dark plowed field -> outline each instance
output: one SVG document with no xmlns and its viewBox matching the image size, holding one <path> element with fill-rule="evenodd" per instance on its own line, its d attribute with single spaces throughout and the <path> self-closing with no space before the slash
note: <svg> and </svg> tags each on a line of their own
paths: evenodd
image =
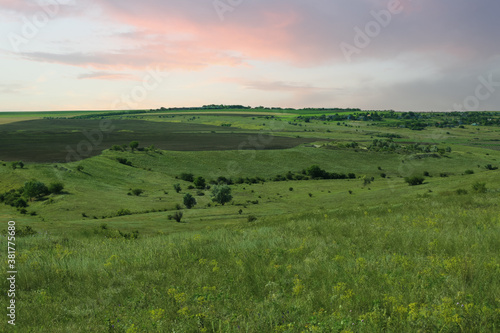
<svg viewBox="0 0 500 333">
<path fill-rule="evenodd" d="M 170 123 L 166 122 L 152 122 L 136 120 L 92 120 L 66 119 L 48 120 L 44 119 L 11 123 L 0 126 L 0 160 L 9 161 L 21 160 L 27 162 L 55 162 L 59 163 L 76 160 L 76 156 L 83 158 L 99 155 L 103 149 L 108 149 L 113 145 L 127 144 L 135 140 L 140 142 L 140 147 L 154 145 L 158 148 L 166 150 L 189 151 L 255 149 L 282 149 L 291 148 L 301 144 L 316 141 L 315 139 L 282 137 L 262 134 L 257 132 L 239 130 L 234 128 L 212 126 L 199 124 Z"/>
</svg>

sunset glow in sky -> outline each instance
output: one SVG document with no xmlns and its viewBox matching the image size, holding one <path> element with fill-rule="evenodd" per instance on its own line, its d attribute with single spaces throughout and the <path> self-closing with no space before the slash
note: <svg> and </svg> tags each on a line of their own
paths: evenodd
<svg viewBox="0 0 500 333">
<path fill-rule="evenodd" d="M 500 19 L 500 0 L 310 0 L 134 0 L 0 0 L 0 111 L 43 110 L 74 110 L 143 109 L 179 106 L 200 106 L 206 104 L 234 104 L 291 107 L 358 107 L 363 109 L 428 110 L 444 111 L 461 108 L 465 110 L 500 110 Z"/>
</svg>

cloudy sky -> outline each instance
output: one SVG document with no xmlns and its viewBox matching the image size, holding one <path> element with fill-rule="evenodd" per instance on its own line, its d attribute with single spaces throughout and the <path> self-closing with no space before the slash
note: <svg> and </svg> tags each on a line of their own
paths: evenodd
<svg viewBox="0 0 500 333">
<path fill-rule="evenodd" d="M 97 110 L 233 104 L 291 107 L 357 107 L 365 109 L 430 110 L 500 110 L 500 19 L 500 0 L 195 0 L 0 0 L 0 111 L 35 110 Z"/>
</svg>

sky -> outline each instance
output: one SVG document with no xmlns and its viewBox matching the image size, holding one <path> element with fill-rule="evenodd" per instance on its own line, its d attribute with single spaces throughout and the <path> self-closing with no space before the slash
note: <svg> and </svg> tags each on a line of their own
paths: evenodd
<svg viewBox="0 0 500 333">
<path fill-rule="evenodd" d="M 239 104 L 248 106 L 291 107 L 353 107 L 367 110 L 428 111 L 461 111 L 500 110 L 500 19 L 500 0 L 188 0 L 0 0 L 0 111 L 147 109 L 165 107 L 199 106 L 209 104 Z"/>
</svg>

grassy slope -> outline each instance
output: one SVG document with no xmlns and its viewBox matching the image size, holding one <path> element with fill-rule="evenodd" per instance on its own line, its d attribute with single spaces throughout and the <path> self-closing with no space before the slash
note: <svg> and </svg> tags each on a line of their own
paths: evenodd
<svg viewBox="0 0 500 333">
<path fill-rule="evenodd" d="M 449 157 L 414 160 L 405 155 L 300 147 L 284 151 L 230 152 L 166 152 L 158 154 L 108 152 L 80 162 L 65 165 L 29 164 L 23 171 L 0 165 L 0 191 L 21 186 L 27 179 L 36 178 L 45 182 L 62 181 L 68 194 L 51 197 L 54 203 L 34 202 L 29 209 L 38 212 L 38 216 L 20 215 L 9 207 L 0 204 L 0 219 L 6 221 L 15 218 L 19 227 L 29 224 L 37 230 L 50 233 L 18 240 L 19 331 L 52 332 L 143 332 L 167 331 L 192 332 L 300 332 L 304 331 L 403 332 L 421 331 L 464 332 L 498 331 L 500 314 L 500 287 L 497 277 L 500 273 L 499 213 L 500 171 L 484 171 L 486 163 L 498 165 L 500 153 L 495 150 L 464 146 L 478 141 L 482 143 L 497 138 L 498 129 L 481 127 L 479 141 L 473 128 L 451 130 L 444 137 L 441 130 L 414 132 L 404 129 L 376 128 L 355 122 L 351 127 L 311 123 L 305 135 L 319 135 L 341 141 L 369 141 L 376 132 L 395 132 L 404 136 L 400 141 L 435 141 L 453 147 Z M 184 224 L 166 220 L 186 192 L 197 194 L 174 176 L 186 171 L 209 178 L 220 176 L 267 177 L 304 168 L 316 163 L 330 172 L 354 172 L 359 176 L 375 177 L 375 181 L 363 188 L 361 180 L 292 181 L 233 186 L 234 204 L 208 207 L 209 196 L 196 196 L 198 204 L 193 210 L 184 210 Z M 422 186 L 408 187 L 401 177 L 424 172 L 432 173 Z M 101 216 L 113 216 L 123 207 L 135 212 L 164 209 L 169 210 L 102 219 Z M 140 230 L 140 238 L 134 241 L 114 237 L 120 231 Z M 471 193 L 475 182 L 485 182 L 490 190 L 487 194 Z M 240 126 L 258 126 L 264 119 L 239 118 Z M 279 130 L 289 135 L 303 135 L 295 126 L 287 124 Z M 135 168 L 124 166 L 114 161 L 118 155 L 133 161 Z M 140 197 L 127 196 L 129 188 L 142 188 L 146 192 Z M 181 183 L 183 190 L 179 195 L 172 188 L 173 183 Z M 257 223 L 246 223 L 248 214 L 258 216 Z M 468 189 L 467 195 L 455 194 L 458 188 Z M 465 169 L 474 169 L 475 175 L 463 175 Z M 84 165 L 84 173 L 75 171 L 78 164 Z M 438 177 L 439 172 L 451 173 L 450 177 Z M 199 123 L 209 123 L 215 120 L 202 118 Z M 0 246 L 6 248 L 5 239 L 0 237 Z M 103 222 L 111 229 L 99 229 Z M 383 171 L 391 178 L 380 178 Z"/>
<path fill-rule="evenodd" d="M 491 194 L 399 200 L 400 208 L 346 208 L 333 212 L 312 212 L 288 218 L 274 218 L 251 224 L 244 223 L 221 229 L 207 227 L 199 232 L 127 240 L 100 237 L 64 237 L 47 235 L 18 240 L 18 298 L 18 332 L 163 332 L 168 331 L 191 332 L 418 332 L 494 332 L 500 325 L 500 283 L 496 277 L 500 274 L 499 218 L 497 209 L 498 193 Z"/>
</svg>

